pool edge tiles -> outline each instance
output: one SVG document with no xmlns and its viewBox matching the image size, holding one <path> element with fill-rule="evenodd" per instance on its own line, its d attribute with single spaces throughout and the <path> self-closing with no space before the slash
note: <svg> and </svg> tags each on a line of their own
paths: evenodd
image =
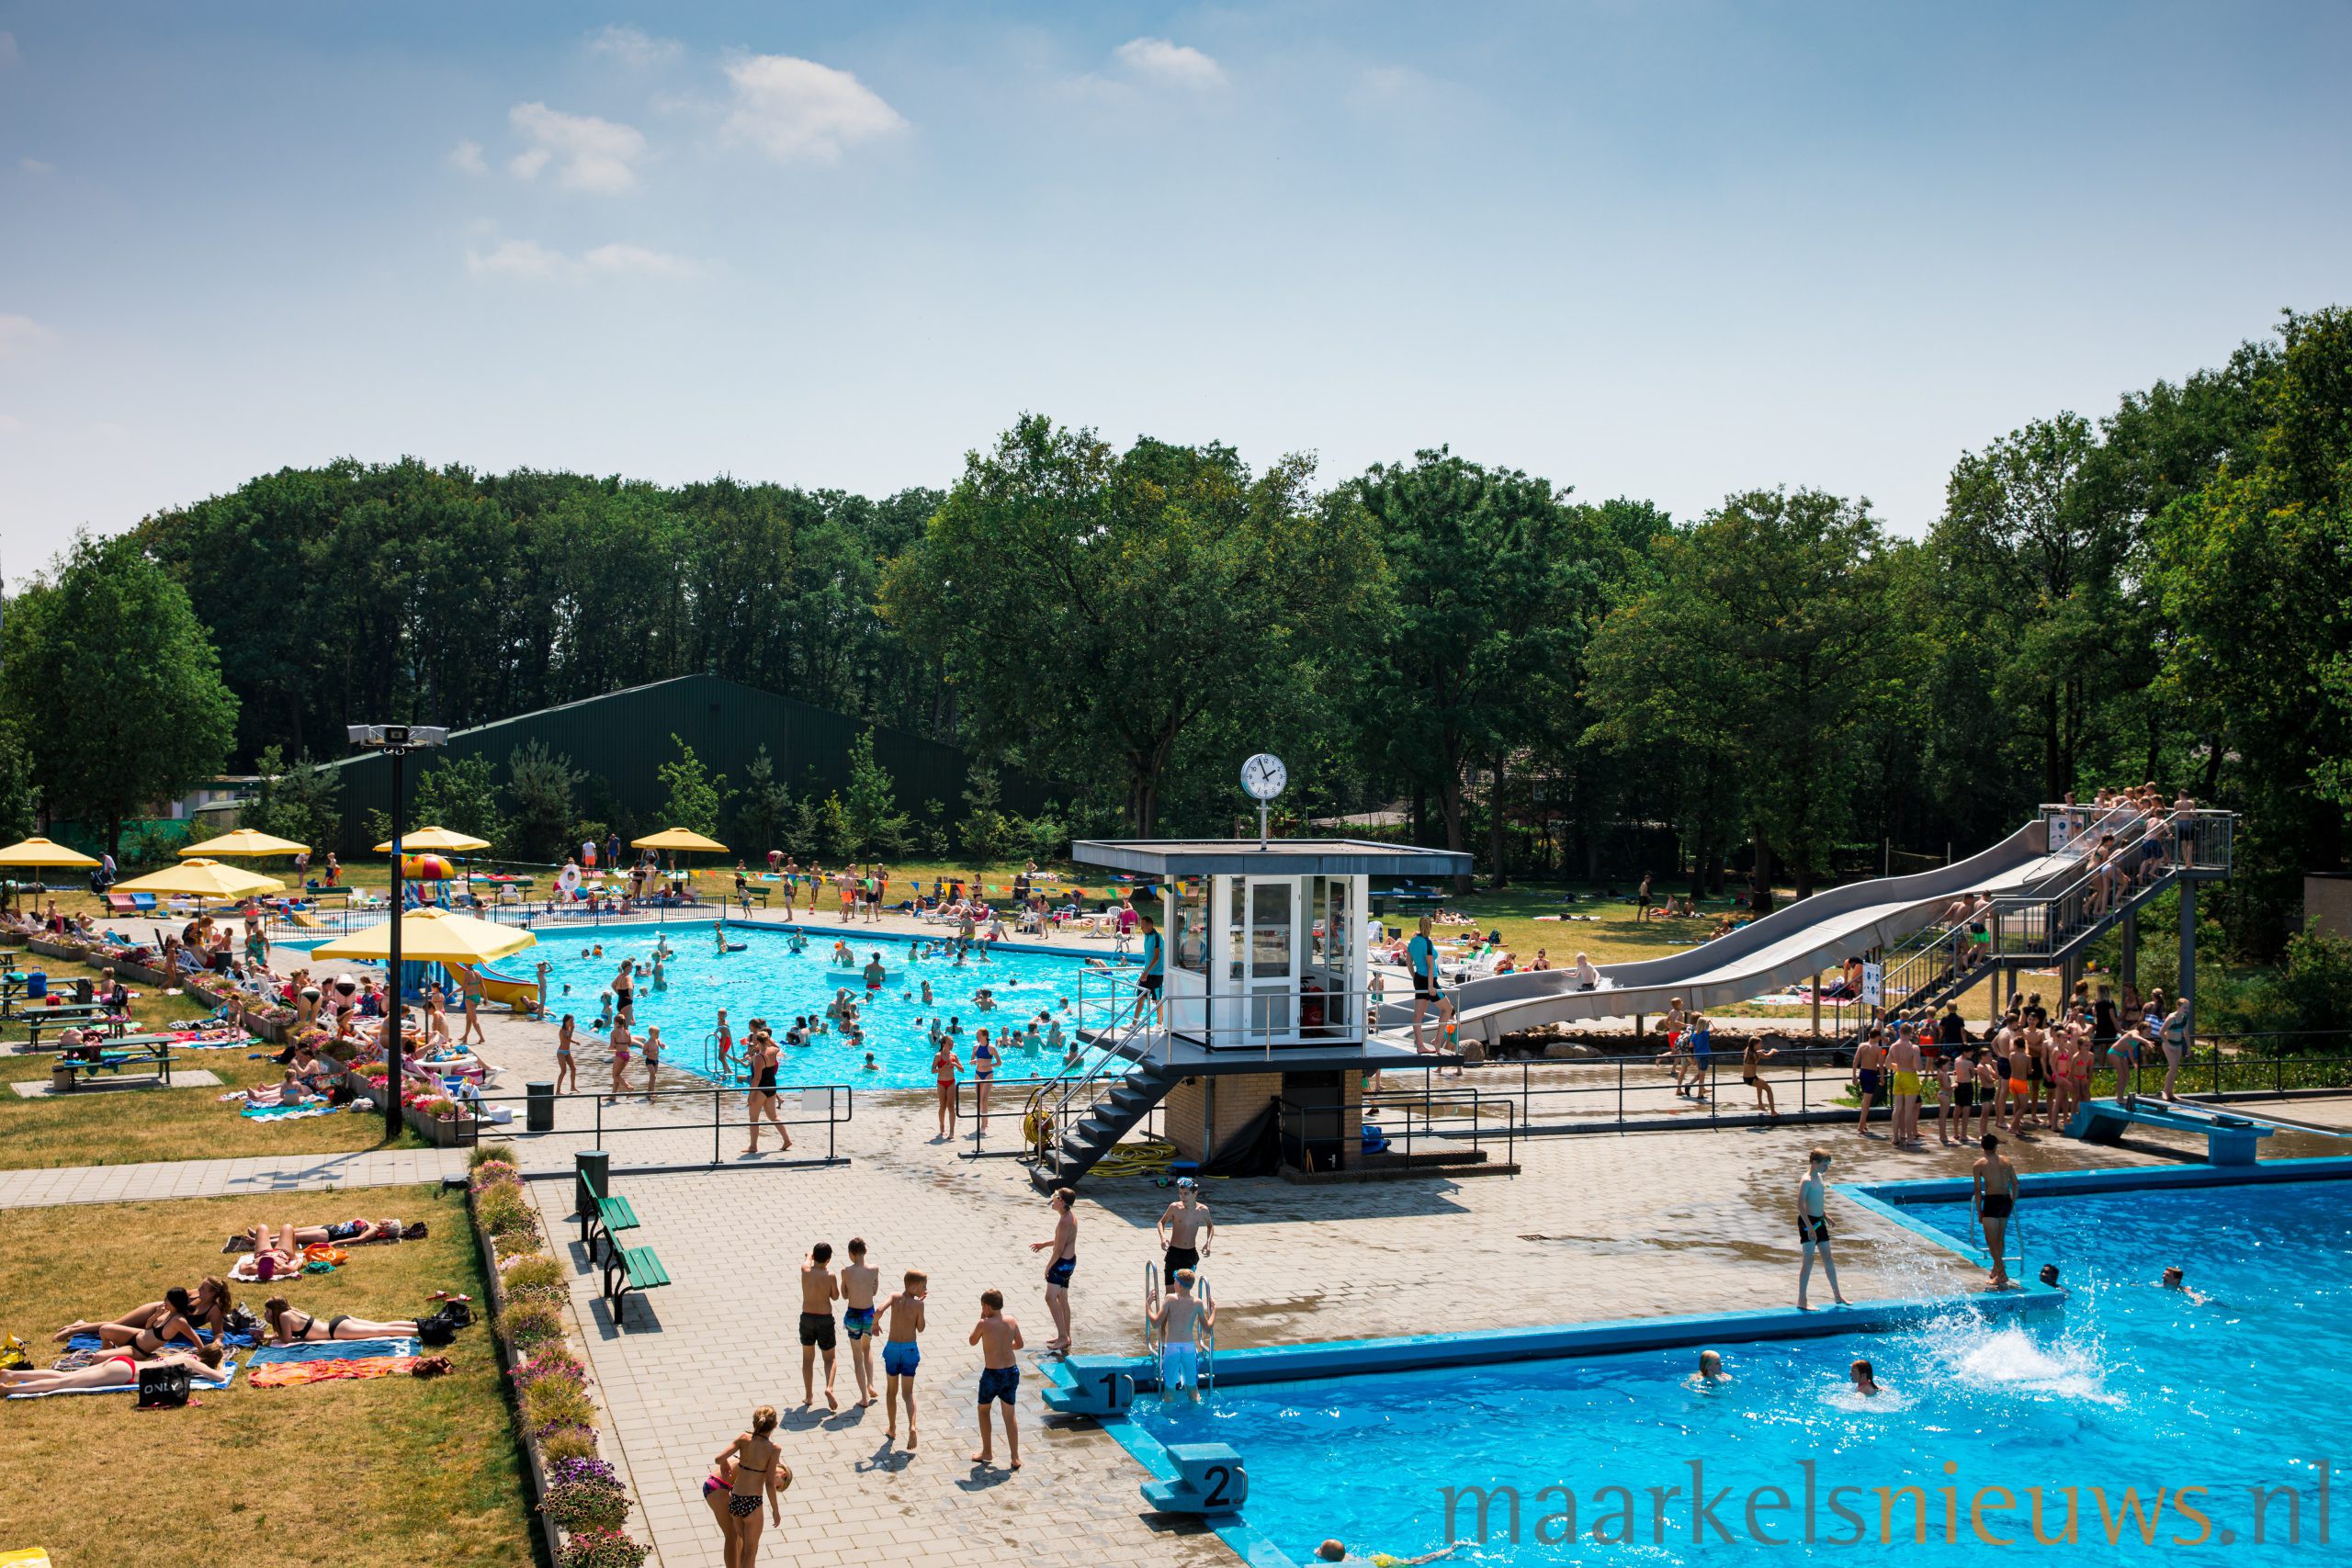
<svg viewBox="0 0 2352 1568">
<path fill-rule="evenodd" d="M 2064 1290 L 2029 1283 L 2013 1292 L 1893 1299 L 1801 1313 L 1792 1308 L 1753 1309 L 1640 1319 L 1611 1319 L 1537 1327 L 1329 1341 L 1219 1351 L 1215 1360 L 1216 1382 L 1235 1386 L 1510 1362 L 1566 1359 L 1709 1344 L 1834 1337 L 1849 1333 L 1879 1331 L 1967 1305 L 2005 1314 L 2055 1307 L 2066 1298 Z M 1203 1522 L 1250 1568 L 1305 1568 L 1249 1521 L 1247 1505 L 1221 1523 L 1210 1515 Z M 1139 1356 L 1073 1356 L 1043 1364 L 1046 1377 L 1063 1387 L 1114 1371 L 1131 1376 L 1138 1392 L 1157 1388 L 1151 1359 Z M 1162 1442 L 1125 1414 L 1093 1416 L 1155 1482 L 1173 1479 L 1179 1472 Z"/>
</svg>

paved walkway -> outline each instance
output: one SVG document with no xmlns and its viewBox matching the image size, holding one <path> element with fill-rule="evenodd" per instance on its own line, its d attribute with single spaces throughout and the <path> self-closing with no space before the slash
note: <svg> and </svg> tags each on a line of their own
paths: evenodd
<svg viewBox="0 0 2352 1568">
<path fill-rule="evenodd" d="M 417 1184 L 464 1173 L 466 1154 L 463 1150 L 403 1149 L 309 1154 L 27 1170 L 0 1171 L 0 1209 Z"/>
</svg>

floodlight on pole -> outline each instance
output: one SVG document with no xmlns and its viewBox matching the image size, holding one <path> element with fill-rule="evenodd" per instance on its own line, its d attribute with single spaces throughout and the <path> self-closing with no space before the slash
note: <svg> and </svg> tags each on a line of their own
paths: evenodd
<svg viewBox="0 0 2352 1568">
<path fill-rule="evenodd" d="M 401 971 L 403 904 L 401 841 L 404 818 L 403 759 L 410 751 L 445 746 L 449 736 L 447 728 L 412 725 L 355 725 L 347 727 L 348 741 L 356 748 L 389 754 L 392 772 L 392 795 L 390 892 L 391 927 L 389 939 L 385 1110 L 388 1142 L 397 1141 L 402 1123 L 402 1094 L 405 1066 L 401 1020 L 404 999 Z"/>
</svg>

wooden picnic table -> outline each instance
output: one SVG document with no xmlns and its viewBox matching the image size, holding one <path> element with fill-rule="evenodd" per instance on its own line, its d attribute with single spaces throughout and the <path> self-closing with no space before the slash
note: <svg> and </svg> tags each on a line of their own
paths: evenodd
<svg viewBox="0 0 2352 1568">
<path fill-rule="evenodd" d="M 58 1030 L 70 1026 L 105 1028 L 111 1034 L 119 1034 L 127 1029 L 128 1018 L 108 1013 L 96 1003 L 85 1005 L 71 1005 L 26 1010 L 15 1021 L 26 1023 L 29 1030 L 28 1047 L 36 1051 L 40 1049 L 40 1037 L 44 1028 Z"/>
<path fill-rule="evenodd" d="M 163 1087 L 171 1088 L 172 1042 L 166 1037 L 150 1037 L 144 1043 L 131 1044 L 125 1041 L 107 1041 L 94 1058 L 77 1053 L 60 1055 L 51 1066 L 52 1089 L 70 1091 L 76 1087 L 75 1078 L 79 1073 L 102 1071 L 119 1073 L 127 1066 L 143 1064 L 153 1068 L 152 1078 Z"/>
</svg>

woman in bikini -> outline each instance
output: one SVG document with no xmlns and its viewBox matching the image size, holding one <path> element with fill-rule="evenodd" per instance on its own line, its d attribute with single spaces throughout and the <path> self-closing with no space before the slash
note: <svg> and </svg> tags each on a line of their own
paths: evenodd
<svg viewBox="0 0 2352 1568">
<path fill-rule="evenodd" d="M 978 1031 L 971 1062 L 976 1091 L 976 1138 L 985 1130 L 985 1120 L 988 1113 L 988 1095 L 998 1063 L 998 1053 L 991 1043 L 989 1029 L 983 1027 Z"/>
<path fill-rule="evenodd" d="M 954 1138 L 958 1113 L 956 1100 L 956 1084 L 962 1064 L 952 1034 L 942 1038 L 932 1062 L 936 1086 L 937 1137 L 942 1140 Z"/>
<path fill-rule="evenodd" d="M 782 1152 L 789 1152 L 793 1146 L 790 1134 L 781 1121 L 776 1090 L 781 1051 L 762 1019 L 751 1021 L 745 1043 L 752 1079 L 747 1097 L 750 1142 L 744 1153 L 755 1156 L 760 1153 L 761 1119 L 763 1115 L 776 1129 L 782 1140 Z"/>
<path fill-rule="evenodd" d="M 768 1504 L 769 1522 L 781 1526 L 780 1494 L 792 1479 L 790 1468 L 783 1462 L 778 1446 L 771 1439 L 779 1417 L 773 1406 L 762 1405 L 754 1411 L 750 1430 L 741 1433 L 713 1460 L 714 1468 L 730 1464 L 729 1487 L 721 1526 L 723 1536 L 723 1568 L 753 1568 L 763 1527 L 759 1512 L 763 1497 Z"/>
<path fill-rule="evenodd" d="M 271 1298 L 265 1303 L 264 1318 L 269 1340 L 277 1344 L 348 1340 L 415 1337 L 419 1331 L 415 1320 L 372 1321 L 344 1314 L 322 1320 L 290 1306 L 285 1298 Z"/>
<path fill-rule="evenodd" d="M 571 1092 L 578 1092 L 577 1065 L 574 1051 L 576 1024 L 573 1014 L 566 1013 L 561 1019 L 556 1048 L 557 1076 L 554 1089 L 560 1094 L 566 1092 L 565 1084 L 569 1081 Z"/>
<path fill-rule="evenodd" d="M 208 1324 L 217 1330 L 226 1322 L 227 1286 L 216 1279 L 208 1278 L 193 1294 L 182 1287 L 170 1288 L 163 1301 L 146 1303 L 109 1322 L 76 1322 L 57 1332 L 52 1340 L 62 1344 L 78 1334 L 96 1333 L 107 1348 L 130 1348 L 141 1355 L 159 1355 L 170 1341 L 198 1342 L 197 1324 Z"/>
<path fill-rule="evenodd" d="M 132 1389 L 138 1386 L 140 1371 L 145 1367 L 187 1369 L 193 1380 L 214 1380 L 224 1357 L 220 1348 L 209 1346 L 194 1353 L 161 1355 L 142 1361 L 130 1353 L 117 1353 L 90 1365 L 68 1371 L 36 1369 L 0 1370 L 0 1389 L 10 1394 L 52 1393 L 96 1389 Z"/>
</svg>

